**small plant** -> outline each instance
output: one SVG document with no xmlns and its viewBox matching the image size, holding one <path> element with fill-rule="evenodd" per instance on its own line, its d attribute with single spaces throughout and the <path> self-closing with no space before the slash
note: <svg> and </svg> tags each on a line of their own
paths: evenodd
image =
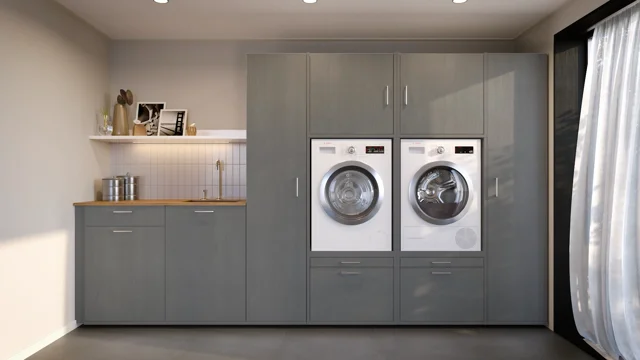
<svg viewBox="0 0 640 360">
<path fill-rule="evenodd" d="M 133 103 L 133 93 L 129 90 L 125 90 L 121 89 L 119 94 L 117 98 L 117 103 L 124 106 L 125 105 L 132 105 Z"/>
</svg>

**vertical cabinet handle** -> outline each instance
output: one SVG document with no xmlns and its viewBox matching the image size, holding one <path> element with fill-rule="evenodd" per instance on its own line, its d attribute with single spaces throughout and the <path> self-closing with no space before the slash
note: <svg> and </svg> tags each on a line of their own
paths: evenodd
<svg viewBox="0 0 640 360">
<path fill-rule="evenodd" d="M 296 196 L 298 199 L 299 195 L 299 179 L 297 176 L 296 181 Z"/>
<path fill-rule="evenodd" d="M 498 198 L 499 196 L 499 178 L 496 177 L 495 180 L 495 197 Z"/>
<path fill-rule="evenodd" d="M 389 86 L 386 86 L 385 95 L 385 105 L 388 106 L 389 104 Z"/>
<path fill-rule="evenodd" d="M 408 86 L 405 86 L 404 91 L 404 105 L 407 106 L 408 104 Z"/>
<path fill-rule="evenodd" d="M 113 211 L 113 214 L 129 214 L 133 213 L 133 211 Z"/>
</svg>

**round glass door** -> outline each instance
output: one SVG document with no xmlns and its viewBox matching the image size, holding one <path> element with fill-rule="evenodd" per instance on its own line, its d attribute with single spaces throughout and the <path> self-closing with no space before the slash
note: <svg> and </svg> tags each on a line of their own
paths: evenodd
<svg viewBox="0 0 640 360">
<path fill-rule="evenodd" d="M 416 173 L 410 185 L 409 194 L 412 206 L 418 215 L 428 222 L 437 225 L 445 225 L 453 223 L 461 219 L 468 211 L 472 196 L 471 190 L 471 185 L 469 181 L 455 164 L 447 162 L 436 162 L 425 166 Z"/>
<path fill-rule="evenodd" d="M 373 218 L 381 206 L 384 192 L 380 176 L 369 166 L 359 162 L 352 161 L 339 164 L 329 170 L 322 180 L 320 194 L 322 207 L 329 216 L 338 222 L 347 225 L 356 225 L 364 223 Z"/>
</svg>

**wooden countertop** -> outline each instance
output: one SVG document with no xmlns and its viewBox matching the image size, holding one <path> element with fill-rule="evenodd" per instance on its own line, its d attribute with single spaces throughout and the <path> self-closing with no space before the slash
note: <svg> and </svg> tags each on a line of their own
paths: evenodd
<svg viewBox="0 0 640 360">
<path fill-rule="evenodd" d="M 212 201 L 210 202 L 190 202 L 187 200 L 147 200 L 125 201 L 109 202 L 111 201 L 94 201 L 74 203 L 73 205 L 81 207 L 84 206 L 246 206 L 246 200 L 227 202 Z"/>
</svg>

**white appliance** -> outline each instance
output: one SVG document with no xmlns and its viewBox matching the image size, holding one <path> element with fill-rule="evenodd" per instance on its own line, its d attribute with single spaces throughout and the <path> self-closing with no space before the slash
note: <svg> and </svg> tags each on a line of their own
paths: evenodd
<svg viewBox="0 0 640 360">
<path fill-rule="evenodd" d="M 442 139 L 436 140 L 406 139 L 401 141 L 401 251 L 481 251 L 481 140 L 467 139 L 458 140 Z"/>
<path fill-rule="evenodd" d="M 392 167 L 392 140 L 370 140 L 363 139 L 351 140 L 322 140 L 311 141 L 311 232 L 312 251 L 392 251 L 392 203 L 391 199 Z"/>
</svg>

